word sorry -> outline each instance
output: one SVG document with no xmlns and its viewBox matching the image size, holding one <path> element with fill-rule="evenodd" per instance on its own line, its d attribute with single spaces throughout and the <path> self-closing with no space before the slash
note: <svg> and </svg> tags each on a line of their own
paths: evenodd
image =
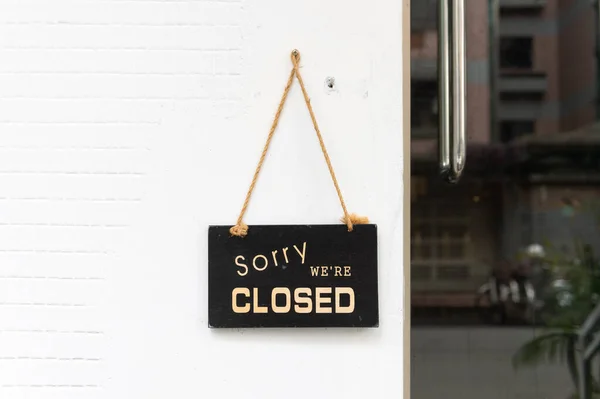
<svg viewBox="0 0 600 399">
<path fill-rule="evenodd" d="M 252 261 L 252 265 L 255 270 L 261 272 L 265 270 L 269 265 L 269 258 L 265 255 L 261 254 L 257 254 Z M 248 265 L 242 262 L 246 262 L 245 256 L 239 255 L 235 259 L 235 264 L 242 269 L 236 272 L 241 276 L 246 276 L 248 272 Z M 293 247 L 301 259 L 301 263 L 304 264 L 306 253 L 306 242 L 304 242 L 302 248 L 302 252 L 295 244 Z M 278 250 L 271 251 L 271 256 L 275 266 L 279 266 L 278 259 Z M 282 250 L 283 259 L 285 260 L 285 264 L 289 264 L 288 253 L 289 247 L 284 247 Z"/>
<path fill-rule="evenodd" d="M 292 309 L 292 301 L 294 304 L 293 309 L 294 313 L 305 314 L 313 312 L 322 314 L 327 313 L 333 313 L 344 314 L 353 313 L 355 306 L 355 301 L 354 290 L 349 287 L 337 287 L 333 289 L 330 287 L 316 287 L 315 292 L 314 305 L 313 307 L 312 289 L 303 287 L 294 289 L 293 300 L 290 289 L 286 287 L 277 287 L 272 289 L 271 294 L 270 307 L 273 313 L 289 313 Z M 250 313 L 269 313 L 269 306 L 263 306 L 259 305 L 258 300 L 259 292 L 258 288 L 253 288 L 252 295 L 249 288 L 241 287 L 233 288 L 232 295 L 232 311 L 239 314 Z M 341 300 L 343 295 L 348 297 L 347 305 L 343 306 Z M 283 298 L 283 304 L 277 302 L 278 298 Z M 334 292 L 334 297 L 328 296 Z M 248 298 L 252 298 L 251 305 Z M 334 302 L 332 307 L 332 298 Z"/>
</svg>

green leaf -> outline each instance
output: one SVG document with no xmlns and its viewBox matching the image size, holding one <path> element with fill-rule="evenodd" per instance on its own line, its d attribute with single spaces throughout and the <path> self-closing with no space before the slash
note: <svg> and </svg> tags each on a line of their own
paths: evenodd
<svg viewBox="0 0 600 399">
<path fill-rule="evenodd" d="M 538 336 L 527 342 L 521 347 L 513 357 L 512 362 L 515 369 L 526 367 L 532 367 L 544 363 L 563 363 L 568 356 L 569 346 L 574 345 L 576 336 L 574 332 L 570 330 L 551 332 Z"/>
</svg>

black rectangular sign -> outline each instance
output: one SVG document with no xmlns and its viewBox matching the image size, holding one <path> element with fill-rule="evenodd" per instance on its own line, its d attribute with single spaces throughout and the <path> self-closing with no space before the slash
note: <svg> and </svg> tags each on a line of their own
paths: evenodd
<svg viewBox="0 0 600 399">
<path fill-rule="evenodd" d="M 250 226 L 246 237 L 232 237 L 229 232 L 230 226 L 209 226 L 209 326 L 214 328 L 279 327 L 378 327 L 377 226 L 372 224 L 356 225 L 351 233 L 345 225 L 296 225 Z"/>
</svg>

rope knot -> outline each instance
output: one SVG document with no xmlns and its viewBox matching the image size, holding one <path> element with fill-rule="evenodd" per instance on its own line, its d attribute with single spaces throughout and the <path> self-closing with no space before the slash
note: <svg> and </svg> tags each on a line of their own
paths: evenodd
<svg viewBox="0 0 600 399">
<path fill-rule="evenodd" d="M 248 231 L 248 226 L 243 223 L 239 223 L 229 229 L 230 233 L 233 236 L 244 237 L 246 236 Z"/>
<path fill-rule="evenodd" d="M 348 226 L 348 231 L 352 231 L 353 229 L 353 225 L 358 224 L 367 224 L 369 223 L 369 219 L 365 216 L 361 216 L 354 213 L 353 213 L 346 216 L 346 215 L 341 218 L 341 221 Z"/>
</svg>

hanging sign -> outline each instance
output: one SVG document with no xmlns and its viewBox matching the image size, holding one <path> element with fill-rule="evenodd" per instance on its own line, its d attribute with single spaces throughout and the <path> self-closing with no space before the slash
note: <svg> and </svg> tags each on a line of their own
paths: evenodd
<svg viewBox="0 0 600 399">
<path fill-rule="evenodd" d="M 253 226 L 244 238 L 231 237 L 230 226 L 210 226 L 209 231 L 209 326 L 214 327 L 372 327 L 378 326 L 377 230 L 374 224 L 355 226 L 353 232 L 348 232 L 346 225 L 317 225 Z"/>
<path fill-rule="evenodd" d="M 379 322 L 378 304 L 377 249 L 377 225 L 368 224 L 368 219 L 348 212 L 299 70 L 300 53 L 296 49 L 292 53 L 293 66 L 264 148 L 236 224 L 232 226 L 209 226 L 209 296 L 209 326 L 213 328 L 277 327 L 377 327 Z M 243 219 L 294 77 L 298 79 L 316 133 L 344 213 L 342 225 L 266 225 L 246 226 Z"/>
</svg>

